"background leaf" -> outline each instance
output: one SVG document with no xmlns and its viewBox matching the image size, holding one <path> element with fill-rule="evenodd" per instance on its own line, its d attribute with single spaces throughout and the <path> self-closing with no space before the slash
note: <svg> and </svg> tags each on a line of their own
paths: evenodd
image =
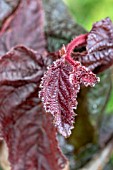
<svg viewBox="0 0 113 170">
<path fill-rule="evenodd" d="M 69 42 L 76 36 L 82 33 L 83 33 L 87 32 L 73 20 L 71 16 L 70 16 L 67 8 L 62 1 L 58 0 L 43 0 L 43 2 L 45 13 L 45 31 L 47 42 L 47 48 L 49 52 L 52 52 L 58 50 L 62 47 L 63 44 L 67 44 Z"/>
<path fill-rule="evenodd" d="M 19 6 L 14 15 L 11 16 L 9 22 L 5 22 L 2 29 L 0 36 L 0 45 L 1 43 L 0 50 L 0 55 L 2 55 L 16 45 L 21 45 L 19 44 L 25 45 L 30 48 L 39 52 L 39 53 L 43 53 L 45 50 L 45 42 L 43 30 L 43 12 L 42 7 L 41 0 L 35 0 L 29 1 L 31 0 L 25 0 L 27 1 L 22 0 Z"/>
<path fill-rule="evenodd" d="M 106 112 L 106 110 L 105 112 L 107 104 L 109 101 L 109 99 L 112 87 L 111 77 L 109 76 L 110 74 L 110 70 L 107 70 L 102 73 L 100 75 L 99 73 L 100 81 L 94 88 L 90 89 L 89 93 L 88 94 L 88 108 L 90 112 L 91 120 L 92 120 L 94 124 L 97 124 L 94 126 L 101 126 L 101 123 L 104 116 Z"/>
<path fill-rule="evenodd" d="M 4 82 L 6 83 L 10 82 L 15 83 L 20 80 L 20 81 L 27 82 L 32 80 L 36 81 L 40 83 L 40 80 L 43 74 L 46 69 L 46 66 L 44 65 L 44 61 L 43 57 L 35 52 L 23 46 L 17 46 L 11 50 L 5 55 L 1 57 L 0 62 L 0 84 L 4 84 Z M 45 59 L 46 61 L 46 58 Z"/>
</svg>

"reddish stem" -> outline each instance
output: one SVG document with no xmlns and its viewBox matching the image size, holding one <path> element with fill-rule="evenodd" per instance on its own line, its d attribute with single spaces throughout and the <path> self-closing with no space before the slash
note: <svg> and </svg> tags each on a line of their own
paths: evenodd
<svg viewBox="0 0 113 170">
<path fill-rule="evenodd" d="M 68 57 L 69 56 L 70 56 L 75 47 L 80 46 L 86 43 L 87 38 L 88 34 L 84 34 L 82 35 L 81 35 L 72 40 L 68 45 L 66 49 Z"/>
<path fill-rule="evenodd" d="M 81 45 L 86 44 L 87 36 L 89 34 L 84 34 L 82 35 L 81 35 L 72 40 L 68 45 L 66 49 L 66 56 L 65 57 L 66 61 L 67 61 L 72 65 L 75 67 L 76 66 L 80 63 L 79 62 L 75 62 L 71 57 L 71 53 L 73 52 L 74 48 L 78 46 L 83 46 Z"/>
</svg>

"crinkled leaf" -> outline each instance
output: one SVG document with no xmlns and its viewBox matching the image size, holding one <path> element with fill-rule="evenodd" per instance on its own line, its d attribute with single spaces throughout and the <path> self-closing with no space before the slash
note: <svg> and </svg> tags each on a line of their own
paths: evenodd
<svg viewBox="0 0 113 170">
<path fill-rule="evenodd" d="M 16 9 L 17 8 L 20 1 L 21 0 L 14 0 L 16 1 L 10 0 L 0 0 L 0 28 L 1 28 L 6 19 L 12 14 L 13 14 L 13 13 Z"/>
<path fill-rule="evenodd" d="M 76 36 L 82 33 L 85 33 L 86 31 L 71 18 L 73 17 L 70 17 L 69 13 L 67 8 L 63 2 L 64 1 L 58 0 L 43 0 L 45 15 L 46 20 L 45 23 L 45 32 L 47 41 L 47 45 L 48 51 L 53 52 L 60 49 L 64 43 L 65 44 L 66 44 Z"/>
<path fill-rule="evenodd" d="M 45 109 L 47 112 L 51 112 L 54 117 L 54 123 L 58 130 L 62 135 L 66 137 L 70 135 L 71 131 L 70 131 L 73 127 L 74 118 L 73 118 L 75 114 L 74 115 L 73 108 L 76 104 L 77 105 L 75 98 L 77 94 L 76 94 L 78 91 L 79 90 L 75 91 L 74 86 L 70 83 L 69 78 L 69 72 L 72 71 L 70 66 L 69 65 L 65 65 L 64 61 L 61 59 L 57 61 L 50 67 L 50 68 L 45 75 L 42 81 L 42 82 L 41 86 L 43 87 L 42 91 L 40 93 L 40 97 L 41 97 L 44 104 Z"/>
<path fill-rule="evenodd" d="M 83 66 L 79 65 L 76 70 L 73 71 L 70 75 L 70 80 L 72 83 L 73 84 L 77 85 L 75 84 L 80 83 L 86 86 L 86 87 L 89 86 L 93 86 L 91 87 L 95 86 L 95 84 L 99 81 L 99 77 L 98 79 L 95 74 L 94 74 L 89 70 Z"/>
<path fill-rule="evenodd" d="M 105 48 L 110 46 L 111 44 L 112 46 L 113 40 L 113 26 L 112 21 L 108 18 L 106 18 L 100 21 L 95 23 L 92 28 L 90 32 L 89 33 L 87 43 L 87 50 L 89 53 L 93 52 L 97 50 L 100 50 L 105 47 Z"/>
<path fill-rule="evenodd" d="M 99 72 L 104 70 L 113 64 L 113 25 L 110 19 L 108 18 L 106 18 L 94 24 L 91 30 L 88 35 L 86 50 L 88 54 L 84 56 L 81 56 L 79 60 L 85 66 L 86 66 L 92 70 L 96 71 L 94 72 Z"/>
<path fill-rule="evenodd" d="M 49 69 L 42 80 L 41 85 L 42 89 L 40 92 L 40 97 L 41 97 L 44 104 L 45 109 L 47 112 L 51 112 L 54 118 L 54 123 L 57 128 L 57 129 L 63 136 L 68 137 L 71 133 L 71 129 L 73 128 L 74 118 L 74 114 L 75 116 L 73 109 L 76 108 L 77 104 L 77 93 L 79 92 L 81 83 L 87 86 L 90 85 L 94 85 L 98 80 L 94 74 L 87 70 L 82 66 L 81 66 L 79 62 L 78 65 L 74 71 L 73 72 L 73 68 L 70 65 L 66 64 L 64 58 L 60 58 L 62 59 L 57 60 Z"/>
<path fill-rule="evenodd" d="M 44 52 L 45 46 L 45 41 L 43 31 L 43 14 L 41 0 L 31 0 L 33 1 L 27 0 L 22 0 L 19 6 L 14 15 L 11 16 L 8 20 L 8 22 L 5 22 L 4 27 L 3 25 L 2 31 L 0 37 L 0 55 L 2 55 L 16 45 L 21 44 L 33 49 L 39 52 L 40 53 Z"/>
</svg>

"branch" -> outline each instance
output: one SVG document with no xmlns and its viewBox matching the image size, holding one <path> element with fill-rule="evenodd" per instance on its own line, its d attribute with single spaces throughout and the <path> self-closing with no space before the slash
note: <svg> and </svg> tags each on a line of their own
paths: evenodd
<svg viewBox="0 0 113 170">
<path fill-rule="evenodd" d="M 10 170 L 11 169 L 10 164 L 8 160 L 8 149 L 5 142 L 3 141 L 4 140 L 0 141 L 0 166 L 5 170 Z"/>
<path fill-rule="evenodd" d="M 106 164 L 109 160 L 110 157 L 113 152 L 113 138 L 108 144 L 100 153 L 95 155 L 95 156 L 84 168 L 78 169 L 81 170 L 103 170 L 103 168 L 104 168 Z"/>
</svg>

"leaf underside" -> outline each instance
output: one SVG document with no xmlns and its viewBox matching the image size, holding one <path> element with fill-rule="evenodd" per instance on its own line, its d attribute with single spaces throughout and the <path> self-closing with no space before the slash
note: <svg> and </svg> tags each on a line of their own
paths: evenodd
<svg viewBox="0 0 113 170">
<path fill-rule="evenodd" d="M 73 108 L 76 104 L 75 103 L 76 92 L 73 85 L 69 82 L 69 74 L 72 70 L 70 66 L 65 64 L 62 60 L 59 60 L 53 64 L 47 72 L 44 77 L 41 85 L 43 88 L 41 92 L 40 93 L 40 97 L 41 97 L 44 104 L 45 109 L 47 112 L 51 112 L 51 113 L 54 117 L 54 123 L 58 130 L 62 135 L 66 137 L 70 135 L 71 131 L 70 131 L 73 127 L 74 118 L 73 118 L 75 114 L 73 110 Z"/>
<path fill-rule="evenodd" d="M 95 75 L 80 64 L 75 68 L 77 69 L 73 71 L 73 67 L 66 63 L 64 59 L 65 58 L 61 58 L 53 63 L 53 64 L 48 70 L 45 74 L 42 80 L 40 88 L 41 87 L 42 88 L 39 95 L 44 105 L 45 110 L 53 115 L 54 119 L 54 123 L 57 128 L 58 132 L 62 134 L 62 135 L 66 137 L 70 136 L 71 132 L 72 127 L 73 129 L 74 118 L 75 114 L 73 109 L 76 109 L 77 105 L 77 93 L 79 92 L 80 88 L 80 84 L 84 84 L 86 86 L 91 85 L 89 86 L 93 86 L 98 80 Z"/>
</svg>

